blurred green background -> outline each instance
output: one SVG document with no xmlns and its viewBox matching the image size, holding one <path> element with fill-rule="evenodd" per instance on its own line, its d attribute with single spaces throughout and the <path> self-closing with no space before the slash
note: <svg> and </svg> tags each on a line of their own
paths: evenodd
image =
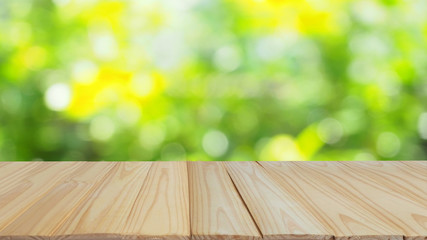
<svg viewBox="0 0 427 240">
<path fill-rule="evenodd" d="M 395 160 L 427 159 L 427 0 L 133 0 L 123 1 L 91 0 L 13 0 L 0 2 L 0 160 L 22 160 Z"/>
</svg>

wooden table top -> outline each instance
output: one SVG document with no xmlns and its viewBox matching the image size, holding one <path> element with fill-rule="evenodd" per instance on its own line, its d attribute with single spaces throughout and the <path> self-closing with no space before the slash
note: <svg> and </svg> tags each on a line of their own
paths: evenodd
<svg viewBox="0 0 427 240">
<path fill-rule="evenodd" d="M 405 162 L 0 162 L 0 239 L 16 240 L 21 239 L 206 239 L 329 239 L 392 239 L 427 240 L 427 161 L 409 161 Z"/>
</svg>

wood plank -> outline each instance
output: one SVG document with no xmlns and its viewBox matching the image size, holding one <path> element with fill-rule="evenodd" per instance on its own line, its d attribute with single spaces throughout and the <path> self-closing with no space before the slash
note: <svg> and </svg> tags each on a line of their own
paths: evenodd
<svg viewBox="0 0 427 240">
<path fill-rule="evenodd" d="M 190 197 L 191 229 L 193 239 L 260 239 L 261 235 L 258 231 L 256 226 L 234 186 L 222 163 L 218 162 L 189 162 Z"/>
<path fill-rule="evenodd" d="M 334 234 L 336 239 L 350 239 L 354 238 L 363 239 L 403 239 L 402 226 L 395 216 L 389 214 L 386 208 L 374 202 L 380 200 L 377 196 L 377 192 L 365 193 L 362 188 L 369 186 L 351 175 L 343 173 L 339 167 L 337 162 L 303 162 L 299 163 L 293 162 L 261 162 L 260 164 L 268 171 L 271 176 L 275 177 L 285 190 L 294 196 L 295 203 L 300 205 L 313 215 L 329 231 Z M 388 201 L 389 194 L 382 202 Z"/>
<path fill-rule="evenodd" d="M 120 238 L 126 227 L 129 215 L 133 212 L 137 212 L 141 209 L 134 208 L 134 204 L 148 173 L 152 163 L 150 162 L 119 162 L 103 181 L 98 188 L 93 191 L 90 196 L 77 207 L 73 211 L 64 223 L 52 235 L 61 236 L 79 235 L 79 239 L 102 239 L 115 237 Z"/>
<path fill-rule="evenodd" d="M 389 162 L 385 163 L 381 162 L 355 162 L 353 163 L 343 163 L 337 164 L 337 172 L 343 175 L 348 175 L 352 182 L 357 183 L 357 188 L 363 195 L 367 197 L 372 208 L 379 209 L 384 215 L 393 220 L 406 239 L 419 239 L 427 236 L 427 162 L 412 162 L 408 163 L 398 162 Z"/>
<path fill-rule="evenodd" d="M 32 175 L 33 175 L 33 172 L 42 171 L 39 169 L 43 169 L 49 167 L 49 165 L 40 166 L 43 165 L 39 162 L 30 163 L 24 162 L 8 162 L 0 164 L 0 191 L 4 191 L 4 189 L 8 187 L 13 187 L 10 185 L 16 185 L 20 183 L 23 179 Z"/>
<path fill-rule="evenodd" d="M 427 173 L 426 175 L 427 169 L 427 161 L 396 161 L 391 163 L 396 165 L 399 166 L 403 166 L 405 167 L 400 167 L 401 173 L 400 173 L 404 178 L 413 179 L 416 181 L 420 180 L 424 182 L 427 181 Z M 427 192 L 427 188 L 422 187 L 424 193 Z"/>
<path fill-rule="evenodd" d="M 93 191 L 107 173 L 117 163 L 97 162 L 87 162 L 83 163 L 73 163 L 69 168 L 71 172 L 57 184 L 52 187 L 49 184 L 49 176 L 61 176 L 55 167 L 63 165 L 58 163 L 54 165 L 48 170 L 44 171 L 39 175 L 33 175 L 31 181 L 33 185 L 38 187 L 39 192 L 44 192 L 39 197 L 31 200 L 35 202 L 8 224 L 0 232 L 1 236 L 17 237 L 11 239 L 22 239 L 22 236 L 38 237 L 42 239 L 48 239 L 53 233 L 67 217 L 70 212 Z M 9 208 L 17 207 L 21 209 L 21 202 L 15 198 L 11 201 L 14 205 Z M 28 195 L 29 191 L 25 191 L 27 198 L 33 197 Z M 38 193 L 36 191 L 31 193 Z"/>
<path fill-rule="evenodd" d="M 0 162 L 0 240 L 43 239 L 110 239 L 261 239 L 263 234 L 264 239 L 330 239 L 345 240 L 350 239 L 427 240 L 427 161 L 407 162 L 195 162 L 115 162 Z"/>
<path fill-rule="evenodd" d="M 223 164 L 225 164 L 230 175 L 252 215 L 262 234 L 264 239 L 333 239 L 333 237 L 313 216 L 296 204 L 291 195 L 287 192 L 282 190 L 281 186 L 256 162 L 228 162 Z"/>
<path fill-rule="evenodd" d="M 19 162 L 6 165 L 7 169 L 1 167 L 0 196 L 0 231 L 2 230 L 21 214 L 22 214 L 44 196 L 52 188 L 57 185 L 75 171 L 85 164 L 83 163 L 78 163 L 66 162 L 53 164 L 44 162 Z"/>
<path fill-rule="evenodd" d="M 18 178 L 19 181 L 23 176 L 19 176 L 22 174 L 35 167 L 41 163 L 39 162 L 35 162 L 30 164 L 27 162 L 0 162 L 0 184 L 5 184 L 9 179 L 9 183 L 13 183 L 17 181 L 12 181 L 15 179 L 12 179 L 13 177 Z"/>
<path fill-rule="evenodd" d="M 141 190 L 137 197 L 123 233 L 125 235 L 133 235 L 138 236 L 138 239 L 144 238 L 153 239 L 190 239 L 189 199 L 188 184 L 187 166 L 186 162 L 155 162 L 152 166 Z"/>
</svg>

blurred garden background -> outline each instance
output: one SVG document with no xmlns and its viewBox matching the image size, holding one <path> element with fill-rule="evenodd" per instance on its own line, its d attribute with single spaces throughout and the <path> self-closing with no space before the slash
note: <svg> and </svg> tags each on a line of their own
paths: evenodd
<svg viewBox="0 0 427 240">
<path fill-rule="evenodd" d="M 0 160 L 270 160 L 400 160 L 427 159 L 427 0 L 131 0 L 123 1 L 93 0 L 13 0 L 0 2 Z"/>
</svg>

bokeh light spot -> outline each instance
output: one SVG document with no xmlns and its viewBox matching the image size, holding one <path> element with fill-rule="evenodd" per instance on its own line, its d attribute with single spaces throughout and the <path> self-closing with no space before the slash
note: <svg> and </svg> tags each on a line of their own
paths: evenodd
<svg viewBox="0 0 427 240">
<path fill-rule="evenodd" d="M 210 130 L 203 136 L 202 145 L 205 152 L 212 157 L 219 157 L 225 154 L 228 148 L 229 143 L 227 138 L 223 132 L 216 130 Z"/>
<path fill-rule="evenodd" d="M 382 6 L 378 5 L 377 2 L 373 1 L 365 0 L 361 0 L 359 1 L 355 1 L 353 4 L 352 9 L 356 18 L 363 23 L 370 25 L 378 24 L 384 22 L 386 18 L 386 14 Z"/>
<path fill-rule="evenodd" d="M 132 102 L 126 102 L 121 104 L 120 104 L 117 110 L 117 114 L 120 119 L 121 119 L 123 123 L 130 125 L 132 125 L 136 124 L 139 120 L 141 116 L 141 109 L 136 103 Z"/>
<path fill-rule="evenodd" d="M 185 161 L 187 157 L 186 156 L 186 152 L 184 148 L 181 144 L 177 143 L 171 143 L 162 148 L 161 155 L 161 160 L 164 161 Z"/>
<path fill-rule="evenodd" d="M 46 90 L 45 94 L 45 98 L 44 98 L 46 106 L 50 109 L 56 111 L 61 111 L 67 108 L 70 102 L 71 98 L 71 92 L 70 88 L 67 84 L 63 83 L 57 83 L 52 85 Z"/>
<path fill-rule="evenodd" d="M 110 139 L 113 135 L 115 131 L 115 125 L 113 121 L 108 117 L 104 116 L 98 116 L 92 120 L 90 124 L 90 134 L 93 139 L 101 141 L 106 141 Z"/>
<path fill-rule="evenodd" d="M 241 54 L 237 48 L 233 46 L 224 46 L 216 50 L 216 51 L 213 58 L 214 65 L 221 71 L 226 72 L 230 72 L 236 70 L 241 64 Z"/>
<path fill-rule="evenodd" d="M 146 124 L 141 128 L 139 136 L 139 141 L 141 145 L 142 146 L 147 149 L 154 149 L 158 147 L 162 144 L 165 139 L 166 135 L 166 131 L 163 125 L 157 124 Z"/>
<path fill-rule="evenodd" d="M 107 32 L 102 32 L 104 33 L 99 33 L 91 34 L 92 45 L 94 54 L 100 59 L 103 60 L 112 60 L 116 58 L 118 54 L 118 45 L 116 41 L 116 40 L 112 34 Z"/>
<path fill-rule="evenodd" d="M 78 82 L 83 83 L 89 83 L 95 80 L 98 72 L 98 67 L 92 62 L 88 60 L 80 60 L 73 65 L 72 73 L 73 75 L 73 79 Z"/>
<path fill-rule="evenodd" d="M 70 0 L 53 0 L 53 3 L 58 6 L 61 7 L 63 7 L 70 3 Z"/>
<path fill-rule="evenodd" d="M 24 53 L 23 60 L 24 65 L 29 69 L 33 70 L 37 69 L 41 67 L 45 64 L 47 57 L 47 53 L 45 48 L 38 46 L 35 46 L 31 47 Z"/>
<path fill-rule="evenodd" d="M 427 112 L 423 112 L 419 117 L 418 122 L 418 130 L 419 134 L 422 139 L 427 139 Z"/>
<path fill-rule="evenodd" d="M 286 44 L 285 40 L 280 38 L 276 36 L 268 36 L 270 37 L 266 37 L 259 39 L 256 45 L 256 52 L 259 58 L 264 61 L 271 61 L 276 60 L 283 56 L 285 48 L 285 44 Z"/>
<path fill-rule="evenodd" d="M 260 161 L 298 161 L 304 160 L 304 158 L 299 147 L 291 136 L 285 135 L 278 135 L 269 140 L 267 144 L 262 148 L 260 155 Z"/>
<path fill-rule="evenodd" d="M 332 118 L 326 118 L 319 123 L 317 131 L 319 138 L 324 142 L 328 144 L 334 144 L 336 143 L 342 138 L 343 134 L 343 127 L 341 123 L 337 120 Z"/>
<path fill-rule="evenodd" d="M 182 34 L 176 31 L 170 30 L 162 30 L 158 35 L 154 37 L 153 42 L 152 48 L 150 49 L 154 62 L 156 66 L 163 70 L 170 70 L 174 69 L 180 65 L 185 52 Z"/>
<path fill-rule="evenodd" d="M 154 87 L 153 85 L 153 81 L 151 76 L 144 74 L 140 74 L 135 76 L 134 76 L 131 83 L 132 89 L 135 93 L 136 95 L 140 97 L 144 97 L 148 95 L 152 92 Z"/>
<path fill-rule="evenodd" d="M 394 133 L 390 132 L 383 132 L 378 136 L 376 145 L 377 149 L 377 153 L 381 156 L 386 158 L 390 158 L 394 156 L 399 152 L 401 145 L 401 143 L 398 137 Z"/>
</svg>

